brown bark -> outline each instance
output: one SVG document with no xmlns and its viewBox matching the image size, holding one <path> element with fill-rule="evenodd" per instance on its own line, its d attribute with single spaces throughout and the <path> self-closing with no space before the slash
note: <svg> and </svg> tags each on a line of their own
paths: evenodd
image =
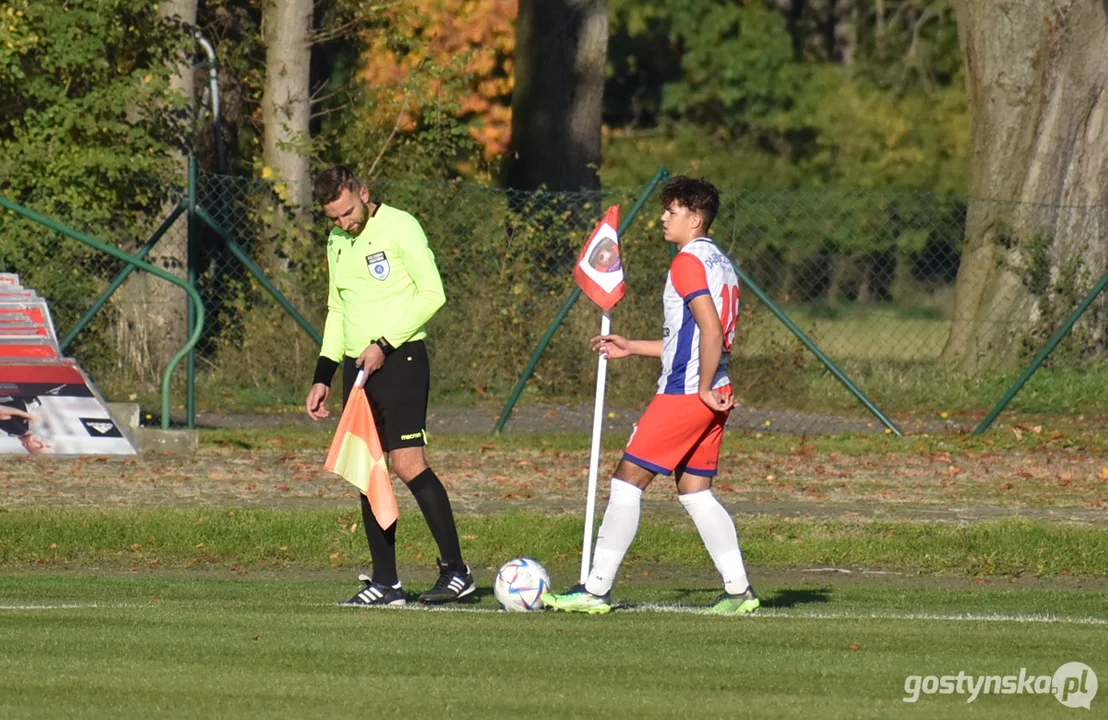
<svg viewBox="0 0 1108 720">
<path fill-rule="evenodd" d="M 601 125 L 608 29 L 608 14 L 606 0 L 521 0 L 517 22 L 515 77 L 512 106 L 512 139 L 504 176 L 507 187 L 530 190 L 544 185 L 551 190 L 597 189 L 600 185 L 596 170 L 601 162 Z"/>
<path fill-rule="evenodd" d="M 1053 0 L 1031 3 L 1014 0 L 959 0 L 957 7 L 960 40 L 966 65 L 971 127 L 969 204 L 965 244 L 957 281 L 953 324 L 941 360 L 969 371 L 1013 364 L 1021 347 L 1020 339 L 1038 343 L 1043 333 L 1080 300 L 1079 291 L 1095 282 L 1108 266 L 1108 239 L 1104 209 L 1108 193 L 1108 21 L 1104 2 L 1087 0 Z M 1105 302 L 1101 301 L 1082 322 L 1080 342 L 1087 347 L 1104 349 Z"/>
<path fill-rule="evenodd" d="M 140 380 L 154 381 L 160 378 L 173 355 L 185 344 L 187 332 L 187 296 L 179 287 L 155 276 L 140 271 L 131 274 L 119 291 L 114 305 L 117 310 L 114 327 L 115 343 L 121 366 L 135 369 Z M 187 219 L 183 214 L 145 258 L 149 263 L 183 278 L 187 272 Z M 195 99 L 193 57 L 187 54 L 182 58 L 170 83 L 171 89 L 185 96 L 191 116 Z M 166 18 L 179 17 L 180 21 L 189 25 L 196 24 L 198 0 L 170 0 L 159 5 L 159 15 Z M 152 218 L 148 230 L 152 233 L 176 205 L 174 201 L 167 204 L 158 217 Z M 177 158 L 183 183 L 186 173 L 186 159 L 184 153 L 178 153 Z M 137 250 L 147 238 L 138 238 L 130 250 Z"/>
<path fill-rule="evenodd" d="M 264 0 L 263 7 L 264 38 L 266 47 L 266 69 L 262 103 L 262 112 L 264 128 L 263 160 L 287 190 L 284 199 L 300 214 L 311 210 L 311 189 L 308 145 L 310 138 L 310 39 L 313 5 L 312 0 Z"/>
<path fill-rule="evenodd" d="M 832 305 L 840 305 L 848 302 L 850 295 L 856 295 L 860 287 L 859 276 L 859 260 L 846 253 L 835 251 L 830 255 L 830 264 L 829 281 L 826 296 L 827 302 Z"/>
</svg>

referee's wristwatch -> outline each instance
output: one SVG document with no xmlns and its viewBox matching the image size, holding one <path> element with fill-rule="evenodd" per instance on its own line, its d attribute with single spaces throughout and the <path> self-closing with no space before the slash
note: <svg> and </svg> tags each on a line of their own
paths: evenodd
<svg viewBox="0 0 1108 720">
<path fill-rule="evenodd" d="M 388 357 L 395 349 L 384 337 L 380 337 L 373 343 L 382 351 L 384 356 Z"/>
</svg>

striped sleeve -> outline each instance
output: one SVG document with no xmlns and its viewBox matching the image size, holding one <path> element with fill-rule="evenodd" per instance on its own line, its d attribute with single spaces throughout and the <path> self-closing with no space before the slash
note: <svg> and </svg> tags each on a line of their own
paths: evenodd
<svg viewBox="0 0 1108 720">
<path fill-rule="evenodd" d="M 709 289 L 705 267 L 700 259 L 691 253 L 681 252 L 673 259 L 670 269 L 670 275 L 673 287 L 686 303 L 700 295 L 709 293 Z"/>
</svg>

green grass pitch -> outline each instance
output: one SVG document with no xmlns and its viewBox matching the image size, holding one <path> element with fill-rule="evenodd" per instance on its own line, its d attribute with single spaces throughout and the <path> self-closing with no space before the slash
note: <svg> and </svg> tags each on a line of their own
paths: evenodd
<svg viewBox="0 0 1108 720">
<path fill-rule="evenodd" d="M 686 590 L 669 583 L 620 589 L 621 609 L 602 617 L 541 613 L 498 613 L 486 578 L 476 601 L 444 610 L 339 608 L 334 605 L 357 587 L 334 573 L 308 580 L 277 575 L 256 579 L 50 572 L 6 574 L 0 593 L 0 717 L 148 718 L 153 717 L 405 717 L 512 718 L 517 717 L 740 718 L 1011 717 L 1048 717 L 1072 712 L 1050 695 L 982 695 L 969 704 L 964 695 L 923 695 L 914 705 L 903 702 L 907 675 L 1050 673 L 1072 659 L 1108 670 L 1103 594 L 1068 590 L 979 590 L 828 586 L 759 588 L 766 604 L 756 617 L 705 618 L 691 611 L 709 602 L 715 591 L 707 584 Z"/>
</svg>

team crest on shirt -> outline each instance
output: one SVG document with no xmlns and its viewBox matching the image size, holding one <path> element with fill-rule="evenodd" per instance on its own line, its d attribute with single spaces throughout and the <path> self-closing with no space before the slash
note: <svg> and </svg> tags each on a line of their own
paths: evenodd
<svg viewBox="0 0 1108 720">
<path fill-rule="evenodd" d="M 366 256 L 366 261 L 369 272 L 375 279 L 383 281 L 387 278 L 390 272 L 390 265 L 385 252 L 379 252 Z"/>
</svg>

